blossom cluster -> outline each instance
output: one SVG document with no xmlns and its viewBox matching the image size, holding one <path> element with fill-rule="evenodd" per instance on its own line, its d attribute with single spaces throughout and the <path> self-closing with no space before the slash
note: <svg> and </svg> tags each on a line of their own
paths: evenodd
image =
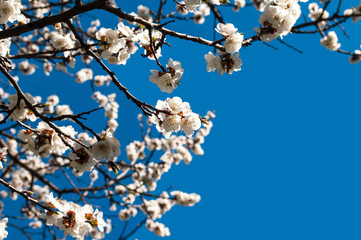
<svg viewBox="0 0 361 240">
<path fill-rule="evenodd" d="M 181 63 L 170 58 L 165 46 L 174 46 L 173 38 L 196 42 L 213 49 L 204 56 L 208 72 L 215 71 L 220 75 L 241 71 L 240 49 L 253 44 L 257 40 L 268 41 L 288 35 L 301 13 L 300 3 L 308 0 L 247 0 L 247 7 L 251 1 L 257 10 L 264 11 L 259 18 L 260 27 L 255 35 L 246 39 L 232 23 L 222 23 L 226 20 L 225 11 L 217 6 L 225 3 L 235 11 L 246 6 L 246 0 L 199 0 L 169 1 L 172 5 L 157 12 L 140 4 L 135 12 L 127 13 L 117 7 L 111 10 L 110 6 L 116 6 L 116 0 L 108 0 L 103 12 L 117 11 L 119 19 L 113 27 L 108 27 L 97 20 L 83 23 L 81 16 L 65 17 L 76 12 L 87 12 L 87 8 L 98 7 L 98 1 L 73 6 L 67 2 L 53 4 L 45 0 L 31 0 L 23 6 L 20 0 L 0 0 L 0 22 L 4 31 L 21 33 L 16 36 L 0 39 L 1 64 L 15 77 L 9 77 L 11 95 L 0 88 L 0 120 L 8 125 L 3 127 L 0 151 L 0 168 L 3 174 L 2 179 L 11 185 L 10 190 L 0 190 L 0 214 L 5 209 L 3 199 L 25 197 L 27 204 L 21 207 L 21 212 L 27 219 L 29 228 L 38 229 L 45 223 L 56 227 L 68 235 L 81 239 L 88 237 L 102 240 L 111 229 L 111 220 L 103 221 L 103 213 L 90 206 L 55 198 L 52 191 L 65 198 L 69 196 L 96 204 L 106 199 L 111 211 L 117 211 L 114 216 L 125 222 L 142 213 L 146 218 L 146 228 L 162 237 L 170 236 L 170 229 L 159 220 L 176 205 L 192 207 L 202 199 L 198 194 L 172 190 L 159 190 L 159 181 L 179 164 L 190 164 L 194 159 L 194 155 L 204 155 L 203 144 L 213 125 L 211 120 L 215 115 L 210 111 L 204 119 L 190 109 L 190 104 L 177 97 L 159 100 L 154 107 L 135 98 L 117 79 L 114 67 L 107 64 L 126 65 L 139 48 L 144 61 L 150 60 L 161 68 L 150 72 L 149 81 L 155 84 L 163 92 L 172 93 L 183 80 L 184 70 Z M 92 90 L 90 95 L 105 112 L 104 121 L 97 120 L 94 130 L 83 115 L 92 114 L 96 109 L 80 114 L 74 114 L 76 107 L 61 103 L 57 95 L 50 95 L 43 104 L 41 98 L 28 93 L 22 94 L 20 76 L 34 74 L 39 68 L 38 63 L 42 64 L 45 75 L 49 76 L 54 69 L 70 76 L 79 84 L 89 84 Z M 319 42 L 328 49 L 348 54 L 350 63 L 358 63 L 361 59 L 361 50 L 357 49 L 351 52 L 340 50 L 341 45 L 335 32 L 330 29 L 337 25 L 331 21 L 352 19 L 354 23 L 360 19 L 361 5 L 346 9 L 341 17 L 341 10 L 334 15 L 318 5 L 330 2 L 319 0 L 308 5 L 310 21 L 304 25 L 315 27 L 324 37 Z M 128 139 L 129 144 L 125 146 L 126 160 L 118 160 L 121 152 L 120 142 L 114 135 L 119 123 L 120 107 L 116 94 L 109 88 L 96 89 L 113 83 L 145 113 L 152 116 L 143 121 L 143 115 L 138 116 L 141 128 L 141 140 Z M 202 24 L 211 13 L 215 18 L 213 33 L 221 36 L 219 40 L 206 39 L 209 34 L 193 36 L 188 32 L 178 32 L 173 24 L 173 18 Z M 6 226 L 7 217 L 0 220 L 0 240 L 7 236 Z M 63 21 L 38 29 L 32 29 L 39 25 L 46 26 L 49 18 Z M 96 64 L 100 64 L 107 75 L 98 75 Z M 153 126 L 165 136 L 154 137 Z M 169 59 L 166 65 L 162 66 L 162 53 Z M 38 22 L 24 26 L 29 21 L 23 14 Z M 39 207 L 45 202 L 46 213 Z M 294 32 L 301 31 L 303 27 L 298 26 Z M 51 16 L 62 14 L 60 18 Z M 185 133 L 176 135 L 180 131 Z"/>
<path fill-rule="evenodd" d="M 170 236 L 170 232 L 168 227 L 167 227 L 163 224 L 159 222 L 155 222 L 149 219 L 148 219 L 146 223 L 146 225 L 147 229 L 153 232 L 157 235 L 161 237 L 165 237 Z"/>
<path fill-rule="evenodd" d="M 159 87 L 162 92 L 172 93 L 174 89 L 176 89 L 179 84 L 180 86 L 180 81 L 184 72 L 184 71 L 181 66 L 181 63 L 177 61 L 173 61 L 172 59 L 169 59 L 167 66 L 167 70 L 166 72 L 154 70 L 151 70 L 152 75 L 149 78 L 150 82 L 155 83 Z"/>
<path fill-rule="evenodd" d="M 111 131 L 115 131 L 119 125 L 117 121 L 118 117 L 118 113 L 119 105 L 116 100 L 116 94 L 114 93 L 110 94 L 106 96 L 102 94 L 98 91 L 97 91 L 93 93 L 92 98 L 98 102 L 99 106 L 105 109 L 105 115 L 108 119 L 107 124 L 107 128 L 111 130 Z"/>
<path fill-rule="evenodd" d="M 155 124 L 158 131 L 163 133 L 163 135 L 168 139 L 173 132 L 183 131 L 187 136 L 192 136 L 195 130 L 198 130 L 201 126 L 201 122 L 200 118 L 198 114 L 193 113 L 188 102 L 183 102 L 181 98 L 177 97 L 168 98 L 164 101 L 158 100 L 156 106 L 157 109 L 162 111 L 157 116 L 153 115 L 151 116 L 150 121 Z"/>
<path fill-rule="evenodd" d="M 66 233 L 73 237 L 81 238 L 90 233 L 93 229 L 97 227 L 102 233 L 106 224 L 103 218 L 103 213 L 97 210 L 98 209 L 94 210 L 93 207 L 87 204 L 82 207 L 78 204 L 54 197 L 51 192 L 47 197 L 47 202 L 50 209 L 46 211 L 46 213 L 40 216 L 45 219 L 47 225 L 55 226 L 62 230 Z"/>
<path fill-rule="evenodd" d="M 22 120 L 28 119 L 34 122 L 37 118 L 33 112 L 27 107 L 25 101 L 22 99 L 18 99 L 18 96 L 19 95 L 15 94 L 8 97 L 9 104 L 9 108 L 12 112 L 10 116 L 10 117 L 13 121 Z M 36 103 L 36 99 L 30 94 L 25 92 L 25 96 L 30 103 L 30 104 L 35 105 Z M 41 111 L 40 108 L 39 111 Z"/>
<path fill-rule="evenodd" d="M 361 1 L 357 7 L 353 7 L 345 10 L 344 13 L 345 16 L 356 15 L 352 17 L 352 22 L 356 23 L 360 18 L 361 20 L 361 15 L 360 17 L 361 11 Z"/>
<path fill-rule="evenodd" d="M 218 75 L 223 75 L 223 73 L 231 74 L 234 72 L 240 71 L 241 69 L 242 61 L 239 57 L 239 53 L 232 55 L 226 53 L 220 52 L 219 51 L 220 55 L 214 55 L 214 54 L 210 52 L 204 56 L 207 64 L 207 72 L 211 72 L 216 71 L 218 72 Z"/>
<path fill-rule="evenodd" d="M 262 29 L 256 29 L 260 34 L 260 40 L 269 42 L 279 37 L 282 37 L 288 34 L 295 23 L 300 16 L 301 12 L 300 5 L 298 4 L 299 0 L 273 0 L 266 4 L 264 11 L 261 15 L 259 19 L 259 23 L 263 26 Z M 306 2 L 309 0 L 300 0 L 302 2 Z"/>
<path fill-rule="evenodd" d="M 5 239 L 8 235 L 8 233 L 5 229 L 7 226 L 8 218 L 4 218 L 0 220 L 0 240 L 1 240 Z"/>
<path fill-rule="evenodd" d="M 52 154 L 62 155 L 73 143 L 72 141 L 66 140 L 60 136 L 57 132 L 46 123 L 40 121 L 36 129 L 29 129 L 23 130 L 18 132 L 18 137 L 26 143 L 26 148 L 33 153 L 42 157 L 48 157 Z M 72 126 L 67 126 L 65 127 L 59 127 L 59 130 L 68 136 L 73 138 L 77 133 Z"/>
<path fill-rule="evenodd" d="M 81 172 L 92 171 L 95 165 L 100 161 L 106 159 L 114 162 L 120 154 L 120 145 L 119 141 L 115 138 L 110 130 L 101 133 L 102 137 L 100 141 L 96 142 L 87 135 L 83 134 L 80 139 L 83 144 L 83 146 L 79 144 L 75 144 L 74 151 L 69 154 L 69 158 L 72 160 L 70 166 L 76 169 Z"/>
<path fill-rule="evenodd" d="M 239 51 L 242 45 L 244 38 L 243 34 L 238 33 L 238 29 L 234 27 L 234 25 L 230 23 L 228 24 L 219 23 L 215 30 L 222 35 L 225 40 L 224 47 L 226 52 L 218 51 L 219 55 L 215 55 L 210 52 L 204 56 L 207 63 L 207 72 L 214 72 L 216 69 L 219 75 L 223 75 L 223 73 L 231 74 L 235 71 L 240 71 L 241 69 L 242 61 L 239 57 Z"/>
<path fill-rule="evenodd" d="M 27 23 L 29 20 L 22 14 L 21 13 L 23 6 L 20 1 L 14 0 L 1 0 L 0 3 L 0 12 L 2 13 L 0 16 L 0 24 L 6 24 L 9 22 L 14 23 L 12 22 L 17 21 L 20 23 Z"/>
<path fill-rule="evenodd" d="M 4 57 L 8 54 L 10 50 L 11 40 L 10 38 L 4 38 L 6 39 L 1 39 L 0 42 L 0 56 Z"/>
<path fill-rule="evenodd" d="M 227 24 L 219 23 L 216 29 L 215 30 L 222 35 L 222 37 L 226 39 L 224 46 L 227 53 L 232 54 L 238 52 L 242 45 L 243 39 L 244 39 L 243 34 L 238 33 L 238 29 L 233 26 L 235 25 L 231 24 Z"/>
<path fill-rule="evenodd" d="M 308 15 L 311 20 L 315 21 L 321 18 L 324 19 L 328 18 L 329 16 L 329 15 L 328 11 L 324 9 L 319 7 L 319 6 L 315 1 L 314 3 L 310 3 L 308 7 L 309 11 L 309 15 Z M 321 22 L 317 23 L 318 27 L 319 27 L 322 29 L 326 26 L 327 22 L 328 21 L 319 21 Z"/>
<path fill-rule="evenodd" d="M 320 40 L 321 45 L 326 47 L 327 48 L 332 51 L 335 51 L 341 47 L 341 45 L 342 44 L 338 43 L 338 38 L 335 32 L 333 31 L 329 31 L 331 32 L 328 32 L 327 36 L 326 36 Z"/>
</svg>

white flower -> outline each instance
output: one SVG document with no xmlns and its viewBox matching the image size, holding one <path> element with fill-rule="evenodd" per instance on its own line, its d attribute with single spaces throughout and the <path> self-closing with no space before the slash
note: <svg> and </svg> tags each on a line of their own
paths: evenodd
<svg viewBox="0 0 361 240">
<path fill-rule="evenodd" d="M 177 115 L 168 115 L 163 121 L 162 127 L 164 128 L 165 132 L 176 132 L 180 130 L 180 124 L 182 123 L 182 119 L 181 116 Z"/>
<path fill-rule="evenodd" d="M 89 172 L 93 170 L 94 167 L 98 162 L 93 156 L 86 148 L 80 147 L 79 148 L 74 150 L 76 151 L 69 154 L 69 158 L 73 161 L 70 162 L 70 166 L 76 169 L 81 172 L 89 171 Z"/>
<path fill-rule="evenodd" d="M 114 134 L 109 131 L 108 130 L 102 140 L 96 143 L 91 146 L 90 150 L 94 157 L 96 159 L 100 161 L 106 158 L 110 161 L 115 161 L 116 159 L 120 154 L 120 145 L 119 141 L 112 135 Z"/>
<path fill-rule="evenodd" d="M 49 12 L 50 8 L 48 6 L 45 1 L 37 0 L 36 1 L 32 1 L 28 3 L 35 9 L 36 17 L 39 18 L 43 18 L 45 13 Z"/>
<path fill-rule="evenodd" d="M 33 221 L 29 223 L 29 226 L 34 229 L 38 229 L 42 227 L 42 222 L 38 220 L 34 221 Z"/>
<path fill-rule="evenodd" d="M 137 209 L 135 207 L 129 206 L 130 207 L 120 210 L 119 215 L 119 219 L 122 220 L 129 220 L 131 216 L 135 217 L 137 213 Z"/>
<path fill-rule="evenodd" d="M 170 72 L 163 72 L 155 70 L 151 70 L 152 75 L 148 79 L 153 83 L 157 84 L 157 85 L 163 93 L 164 92 L 171 93 L 179 85 L 184 71 L 181 66 L 181 63 L 177 61 L 173 61 L 172 59 L 169 59 L 167 66 L 167 70 Z"/>
<path fill-rule="evenodd" d="M 20 1 L 9 0 L 7 1 L 5 0 L 1 0 L 0 3 L 0 22 L 1 24 L 5 24 L 9 21 L 12 23 L 20 17 L 21 10 L 22 6 Z"/>
<path fill-rule="evenodd" d="M 27 143 L 26 147 L 35 154 L 39 155 L 42 157 L 48 157 L 52 154 L 62 155 L 68 148 L 64 143 L 62 139 L 57 133 L 44 122 L 40 122 L 34 132 L 30 130 L 19 131 L 18 137 Z M 66 127 L 58 127 L 58 129 L 68 136 L 74 138 L 77 132 L 76 133 L 71 125 Z M 74 143 L 72 141 L 65 139 L 64 141 L 67 141 L 70 146 Z"/>
<path fill-rule="evenodd" d="M 82 207 L 82 211 L 85 213 L 85 217 L 87 221 L 92 227 L 96 227 L 98 228 L 100 232 L 104 232 L 104 228 L 106 225 L 106 224 L 103 218 L 103 212 L 102 212 L 97 209 L 94 212 L 93 207 L 87 204 Z"/>
<path fill-rule="evenodd" d="M 156 125 L 157 130 L 163 133 L 164 137 L 168 139 L 172 133 L 177 131 L 182 130 L 182 124 L 186 119 L 185 127 L 186 135 L 191 136 L 192 128 L 194 132 L 194 130 L 198 130 L 200 126 L 194 119 L 195 115 L 191 116 L 193 114 L 191 110 L 188 102 L 183 102 L 181 98 L 177 97 L 168 98 L 164 101 L 159 100 L 156 105 L 156 108 L 160 110 L 169 111 L 169 114 L 161 113 L 157 116 L 152 115 L 149 120 Z M 186 118 L 190 115 L 189 119 Z"/>
<path fill-rule="evenodd" d="M 101 28 L 96 34 L 96 39 L 101 41 L 106 42 L 110 44 L 116 42 L 119 38 L 119 34 L 117 30 L 115 30 L 107 28 Z"/>
<path fill-rule="evenodd" d="M 194 23 L 199 24 L 203 24 L 205 22 L 205 18 L 203 13 L 199 11 L 195 11 L 193 17 Z"/>
<path fill-rule="evenodd" d="M 45 61 L 43 67 L 43 68 L 45 75 L 50 76 L 50 72 L 53 70 L 53 66 L 52 63 L 51 63 L 47 61 Z"/>
<path fill-rule="evenodd" d="M 188 11 L 192 12 L 196 11 L 198 6 L 201 4 L 201 0 L 184 0 L 185 6 Z"/>
<path fill-rule="evenodd" d="M 334 51 L 340 48 L 342 44 L 338 43 L 338 38 L 335 32 L 334 31 L 330 31 L 327 36 L 326 36 L 320 40 L 321 45 L 324 46 L 329 49 L 329 50 Z"/>
<path fill-rule="evenodd" d="M 28 119 L 32 120 L 30 121 L 34 121 L 37 119 L 34 113 L 26 107 L 26 105 L 23 99 L 20 100 L 19 105 L 18 102 L 18 98 L 17 94 L 15 94 L 8 97 L 9 103 L 9 108 L 10 110 L 14 109 L 10 117 L 13 121 Z M 33 98 L 31 94 L 27 93 L 25 93 L 25 95 L 29 102 L 33 105 L 36 103 L 34 98 Z"/>
<path fill-rule="evenodd" d="M 34 73 L 35 71 L 35 65 L 33 64 L 29 64 L 28 60 L 25 60 L 19 63 L 19 67 L 22 73 L 22 74 L 26 75 L 30 75 Z"/>
<path fill-rule="evenodd" d="M 188 137 L 192 136 L 195 130 L 199 129 L 201 126 L 201 122 L 198 114 L 192 113 L 191 113 L 182 120 L 181 128 Z"/>
<path fill-rule="evenodd" d="M 267 3 L 265 7 L 264 12 L 260 17 L 259 21 L 263 26 L 268 33 L 260 35 L 261 40 L 269 42 L 278 37 L 281 37 L 287 35 L 300 16 L 301 12 L 300 5 L 298 4 L 298 0 L 274 0 Z"/>
<path fill-rule="evenodd" d="M 234 3 L 233 11 L 236 12 L 238 12 L 240 9 L 241 8 L 245 7 L 246 3 L 246 1 L 244 0 L 235 0 Z"/>
<path fill-rule="evenodd" d="M 239 57 L 239 52 L 233 55 L 226 54 L 220 55 L 222 56 L 216 55 L 216 56 L 209 52 L 209 53 L 205 55 L 205 57 L 207 64 L 207 71 L 209 72 L 217 70 L 218 74 L 221 75 L 224 73 L 231 74 L 235 71 L 240 71 L 241 69 L 242 61 Z"/>
<path fill-rule="evenodd" d="M 173 90 L 177 88 L 177 80 L 173 79 L 170 73 L 163 73 L 159 71 L 155 70 L 151 70 L 152 75 L 149 78 L 149 80 L 153 83 L 157 84 L 157 85 L 163 93 L 164 92 L 171 93 Z"/>
<path fill-rule="evenodd" d="M 153 22 L 152 21 L 152 19 L 150 15 L 150 9 L 142 5 L 139 5 L 137 8 L 137 15 L 147 21 Z"/>
<path fill-rule="evenodd" d="M 177 205 L 178 204 L 182 206 L 192 206 L 199 202 L 201 198 L 200 197 L 199 195 L 194 193 L 190 194 L 185 193 L 180 191 L 172 191 L 170 194 L 176 198 Z"/>
<path fill-rule="evenodd" d="M 219 23 L 218 22 L 217 27 L 215 30 L 219 33 L 224 37 L 227 37 L 233 34 L 237 33 L 238 29 L 234 27 L 234 25 L 230 23 L 225 24 L 221 23 Z"/>
<path fill-rule="evenodd" d="M 8 54 L 10 50 L 11 40 L 10 38 L 7 38 L 0 40 L 0 56 L 4 57 Z"/>
<path fill-rule="evenodd" d="M 239 51 L 240 47 L 241 48 L 244 37 L 242 34 L 236 33 L 227 37 L 226 42 L 225 40 L 224 46 L 226 50 L 227 53 L 233 54 Z"/>
<path fill-rule="evenodd" d="M 113 59 L 115 58 L 114 54 L 116 54 L 122 49 L 126 46 L 126 41 L 124 38 L 120 38 L 120 31 L 111 29 L 102 28 L 97 32 L 96 33 L 96 38 L 106 44 L 102 45 L 100 49 L 103 50 L 101 56 L 109 61 L 109 57 L 111 61 Z M 122 33 L 127 33 L 126 29 L 122 29 L 125 31 Z M 113 63 L 118 64 L 120 63 L 115 62 L 111 62 Z"/>
<path fill-rule="evenodd" d="M 140 31 L 137 35 L 138 42 L 140 46 L 144 48 L 144 54 L 148 56 L 149 59 L 154 60 L 155 60 L 153 51 L 152 53 L 151 51 L 150 44 L 150 40 L 148 28 L 144 30 Z M 162 33 L 160 31 L 156 30 L 152 30 L 152 40 L 155 46 L 157 45 L 162 37 Z M 162 56 L 161 53 L 161 49 L 160 47 L 156 50 L 155 51 L 156 57 L 159 58 Z"/>
<path fill-rule="evenodd" d="M 56 95 L 52 95 L 48 97 L 46 103 L 53 106 L 57 105 L 59 102 L 59 97 Z"/>
<path fill-rule="evenodd" d="M 187 15 L 188 14 L 188 10 L 185 8 L 185 4 L 184 1 L 180 1 L 182 2 L 178 2 L 180 3 L 176 5 L 176 9 L 179 13 L 179 14 L 183 15 Z"/>
<path fill-rule="evenodd" d="M 329 13 L 325 10 L 323 8 L 319 8 L 318 4 L 315 1 L 314 3 L 310 3 L 308 7 L 309 11 L 309 15 L 308 15 L 311 20 L 315 21 L 319 19 L 320 18 L 326 19 L 327 18 L 329 17 Z M 321 28 L 323 28 L 326 26 L 327 22 L 328 21 L 321 21 L 316 24 Z M 322 17 L 321 16 L 321 14 L 323 14 Z"/>
<path fill-rule="evenodd" d="M 356 50 L 354 51 L 355 55 L 349 57 L 349 61 L 351 64 L 355 64 L 359 62 L 361 59 L 361 52 L 360 50 Z"/>
<path fill-rule="evenodd" d="M 119 34 L 125 37 L 126 37 L 127 41 L 137 41 L 137 38 L 135 34 L 134 33 L 134 29 L 129 27 L 125 25 L 124 24 L 123 22 L 119 22 L 117 27 L 118 27 Z"/>
<path fill-rule="evenodd" d="M 88 80 L 91 80 L 93 77 L 93 73 L 92 69 L 88 68 L 84 68 L 77 72 L 75 81 L 78 83 L 83 83 Z"/>
<path fill-rule="evenodd" d="M 7 154 L 7 149 L 8 148 L 4 147 L 0 149 L 0 169 L 4 168 L 3 167 L 2 163 L 4 162 L 4 164 L 7 160 L 6 156 Z"/>
<path fill-rule="evenodd" d="M 74 113 L 71 110 L 69 105 L 57 105 L 55 111 L 57 116 L 66 115 L 71 115 Z"/>
<path fill-rule="evenodd" d="M 46 219 L 46 225 L 53 225 L 57 227 L 73 237 L 82 238 L 96 227 L 98 227 L 99 231 L 103 232 L 104 228 L 107 225 L 103 219 L 103 213 L 97 210 L 94 211 L 90 205 L 85 205 L 82 207 L 77 204 L 72 202 L 68 202 L 64 200 L 59 200 L 56 198 L 54 198 L 51 192 L 47 197 L 47 201 L 49 205 L 53 210 L 39 216 Z"/>
<path fill-rule="evenodd" d="M 153 232 L 157 235 L 161 237 L 163 237 L 170 236 L 170 232 L 168 227 L 165 227 L 165 225 L 161 223 L 157 222 L 155 222 L 152 220 L 148 219 L 146 223 L 146 225 L 147 229 Z"/>
<path fill-rule="evenodd" d="M 207 64 L 207 72 L 212 72 L 216 70 L 216 56 L 212 54 L 214 53 L 209 52 L 209 53 L 205 55 L 205 59 Z"/>
<path fill-rule="evenodd" d="M 5 229 L 7 226 L 8 218 L 4 218 L 0 220 L 0 240 L 1 240 L 5 239 L 8 235 L 8 233 Z"/>
<path fill-rule="evenodd" d="M 167 98 L 167 99 L 165 103 L 166 108 L 171 111 L 172 114 L 177 114 L 181 113 L 184 116 L 189 114 L 190 112 L 190 106 L 188 102 L 183 102 L 181 98 L 179 97 L 174 97 L 172 98 Z"/>
<path fill-rule="evenodd" d="M 109 85 L 111 80 L 111 77 L 108 75 L 98 75 L 94 77 L 94 84 L 99 87 L 103 86 L 105 82 L 106 83 L 108 84 L 106 85 Z"/>
<path fill-rule="evenodd" d="M 54 47 L 54 48 L 62 50 L 65 49 L 70 49 L 74 47 L 75 42 L 71 39 L 70 34 L 64 35 L 62 35 L 55 33 L 50 42 Z"/>
</svg>

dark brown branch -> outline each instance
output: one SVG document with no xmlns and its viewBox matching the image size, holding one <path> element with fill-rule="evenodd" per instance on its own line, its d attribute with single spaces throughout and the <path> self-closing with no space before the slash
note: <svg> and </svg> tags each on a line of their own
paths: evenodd
<svg viewBox="0 0 361 240">
<path fill-rule="evenodd" d="M 18 26 L 14 28 L 8 29 L 0 32 L 0 39 L 18 36 L 24 33 L 26 33 L 37 29 L 41 29 L 47 26 L 52 25 L 56 23 L 62 22 L 75 16 L 96 9 L 100 9 L 106 5 L 106 0 L 96 0 L 94 1 L 83 5 L 79 7 L 72 8 L 64 12 L 57 15 L 51 16 L 47 16 L 41 19 L 34 21 L 32 21 L 26 24 Z"/>
<path fill-rule="evenodd" d="M 8 183 L 2 179 L 0 177 L 0 184 L 4 185 L 6 187 L 11 190 L 11 191 L 16 193 L 23 197 L 26 201 L 31 202 L 40 207 L 46 210 L 51 211 L 51 209 L 50 208 L 39 203 L 37 200 L 30 197 L 29 197 L 27 193 L 23 191 L 21 191 L 12 186 Z"/>
<path fill-rule="evenodd" d="M 181 33 L 176 32 L 163 27 L 159 24 L 151 23 L 139 17 L 130 15 L 125 13 L 118 8 L 114 8 L 110 6 L 106 5 L 103 8 L 104 10 L 117 16 L 120 18 L 127 20 L 131 22 L 136 22 L 148 28 L 153 29 L 159 30 L 163 34 L 178 38 L 184 40 L 192 41 L 198 43 L 203 44 L 209 46 L 213 46 L 222 51 L 225 51 L 225 48 L 223 46 L 216 44 L 215 45 L 213 41 L 210 41 L 200 37 L 191 36 L 187 34 Z"/>
</svg>

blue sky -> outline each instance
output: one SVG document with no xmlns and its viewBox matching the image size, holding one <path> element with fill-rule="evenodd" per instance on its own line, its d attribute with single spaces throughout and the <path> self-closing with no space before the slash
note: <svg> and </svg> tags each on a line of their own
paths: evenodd
<svg viewBox="0 0 361 240">
<path fill-rule="evenodd" d="M 216 110 L 217 117 L 214 121 L 214 127 L 204 143 L 205 156 L 195 157 L 191 165 L 181 164 L 162 177 L 160 187 L 166 188 L 171 185 L 180 190 L 199 193 L 202 197 L 201 202 L 192 208 L 175 207 L 160 220 L 171 229 L 171 240 L 198 239 L 286 240 L 311 239 L 361 239 L 360 151 L 361 137 L 360 90 L 360 64 L 349 65 L 347 57 L 330 51 L 320 45 L 320 35 L 292 35 L 285 36 L 285 41 L 303 51 L 302 55 L 275 41 L 271 43 L 277 51 L 258 42 L 239 52 L 243 61 L 242 70 L 229 76 L 219 76 L 215 73 L 207 73 L 204 55 L 213 49 L 198 44 L 167 38 L 172 47 L 163 47 L 161 62 L 166 64 L 170 58 L 181 62 L 185 72 L 180 86 L 170 95 L 160 92 L 156 85 L 149 82 L 150 70 L 158 68 L 155 63 L 137 56 L 131 58 L 127 66 L 111 66 L 123 84 L 138 98 L 152 104 L 167 97 L 178 96 L 190 103 L 193 111 L 203 115 L 209 110 Z M 91 91 L 89 85 L 78 85 L 71 88 L 59 89 L 59 85 L 73 86 L 73 79 L 56 73 L 57 78 L 45 78 L 42 74 L 24 78 L 19 84 L 32 93 L 47 95 L 60 92 L 62 105 L 77 100 L 80 112 L 86 109 Z M 135 140 L 141 136 L 135 118 L 139 111 L 119 93 L 121 125 L 117 131 L 118 137 L 124 147 L 130 139 Z M 252 8 L 243 9 L 237 14 L 233 14 L 229 9 L 223 8 L 227 22 L 232 22 L 247 37 L 253 36 L 252 28 L 258 26 L 259 13 Z M 208 16 L 204 25 L 193 27 L 192 23 L 169 24 L 168 28 L 212 39 L 213 18 Z M 361 37 L 356 25 L 346 24 L 345 27 L 352 39 L 343 38 L 341 31 L 337 30 L 343 49 L 352 51 L 360 47 Z M 119 6 L 126 11 L 134 11 L 139 3 L 152 7 L 141 1 L 119 1 Z M 149 240 L 160 239 L 143 228 L 132 239 Z M 106 23 L 111 27 L 116 26 L 115 18 Z M 111 91 L 102 86 L 101 91 Z M 356 6 L 359 1 L 353 1 Z M 95 121 L 90 123 L 97 126 Z M 124 148 L 122 154 L 125 159 Z"/>
</svg>

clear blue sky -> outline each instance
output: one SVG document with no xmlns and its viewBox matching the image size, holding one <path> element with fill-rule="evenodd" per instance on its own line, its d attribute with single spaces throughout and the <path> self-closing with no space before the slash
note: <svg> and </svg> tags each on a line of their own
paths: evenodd
<svg viewBox="0 0 361 240">
<path fill-rule="evenodd" d="M 159 221 L 170 228 L 172 240 L 197 239 L 229 239 L 256 240 L 273 239 L 278 240 L 361 239 L 360 148 L 361 140 L 360 88 L 360 65 L 349 65 L 347 57 L 330 51 L 321 46 L 319 35 L 294 35 L 285 36 L 285 41 L 303 51 L 302 55 L 275 41 L 271 43 L 277 51 L 258 42 L 246 49 L 241 48 L 240 55 L 243 61 L 243 70 L 228 76 L 219 76 L 215 73 L 207 73 L 204 55 L 213 49 L 198 44 L 167 38 L 172 47 L 164 46 L 160 60 L 164 64 L 171 58 L 181 62 L 185 72 L 180 86 L 171 95 L 160 92 L 156 85 L 149 82 L 150 70 L 158 68 L 155 63 L 137 56 L 132 57 L 127 66 L 110 66 L 118 75 L 121 82 L 138 98 L 152 104 L 167 97 L 178 96 L 190 103 L 193 111 L 203 115 L 209 110 L 216 110 L 217 117 L 214 121 L 214 127 L 204 144 L 205 156 L 195 157 L 191 165 L 187 166 L 182 163 L 163 176 L 160 187 L 166 188 L 170 185 L 186 192 L 198 192 L 202 197 L 202 201 L 193 208 L 175 207 Z M 124 147 L 130 138 L 134 140 L 140 136 L 135 120 L 138 110 L 121 96 L 120 114 L 121 124 L 117 134 Z M 227 22 L 232 22 L 247 37 L 253 36 L 252 28 L 257 27 L 259 14 L 252 8 L 241 9 L 238 14 L 233 14 L 228 8 L 223 8 Z M 44 96 L 59 92 L 59 82 L 71 86 L 73 79 L 58 74 L 59 79 L 47 79 L 43 88 L 32 89 L 45 78 L 28 77 L 19 83 L 35 95 L 46 91 Z M 194 27 L 192 23 L 169 24 L 168 28 L 212 39 L 213 18 L 208 16 L 204 25 Z M 352 38 L 347 40 L 337 28 L 343 49 L 352 51 L 359 48 L 361 36 L 357 26 L 346 24 L 346 29 Z M 63 104 L 73 101 L 75 96 L 88 96 L 91 91 L 89 86 L 78 86 L 61 92 Z M 136 6 L 141 3 L 149 7 L 148 2 L 120 0 L 118 5 L 125 11 L 136 11 Z M 147 240 L 160 239 L 153 234 L 143 229 L 131 239 Z M 109 18 L 108 27 L 115 27 L 117 23 Z M 89 99 L 77 98 L 84 105 Z M 85 106 L 80 104 L 79 111 L 83 111 Z M 121 154 L 125 159 L 125 149 Z M 105 86 L 100 91 L 107 91 Z M 356 6 L 359 1 L 353 1 Z"/>
</svg>

